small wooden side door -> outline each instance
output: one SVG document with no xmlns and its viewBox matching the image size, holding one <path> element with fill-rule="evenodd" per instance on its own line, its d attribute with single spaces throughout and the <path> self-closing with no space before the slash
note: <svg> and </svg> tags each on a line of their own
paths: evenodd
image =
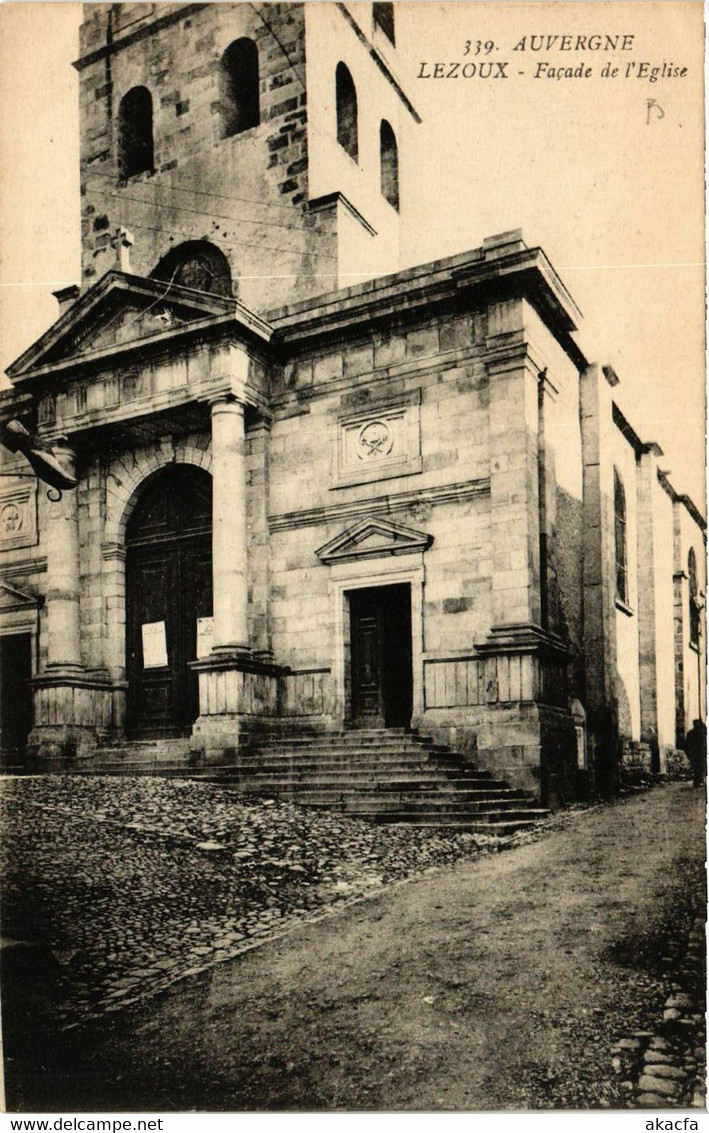
<svg viewBox="0 0 709 1133">
<path fill-rule="evenodd" d="M 373 599 L 371 590 L 352 593 L 350 613 L 351 629 L 352 714 L 354 723 L 369 727 L 384 727 L 383 645 L 382 638 L 383 628 L 380 603 Z"/>
<path fill-rule="evenodd" d="M 352 722 L 361 727 L 405 727 L 410 724 L 412 711 L 412 683 L 411 592 L 408 583 L 351 591 L 349 595 L 350 612 L 351 688 Z"/>
</svg>

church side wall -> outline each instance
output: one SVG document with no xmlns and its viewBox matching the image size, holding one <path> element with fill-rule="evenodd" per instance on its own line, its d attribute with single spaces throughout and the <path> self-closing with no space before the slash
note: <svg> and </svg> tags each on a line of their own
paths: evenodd
<svg viewBox="0 0 709 1133">
<path fill-rule="evenodd" d="M 620 734 L 625 740 L 640 740 L 640 686 L 638 612 L 642 597 L 638 585 L 638 472 L 635 450 L 618 428 L 612 428 L 610 456 L 623 484 L 626 504 L 626 540 L 628 591 L 628 602 L 622 602 L 615 596 L 615 628 L 617 644 L 617 654 L 615 678 L 615 695 L 618 706 L 618 726 Z M 615 586 L 615 576 L 610 579 L 610 586 Z"/>
<path fill-rule="evenodd" d="M 534 310 L 528 305 L 524 316 L 530 344 L 546 373 L 546 380 L 543 384 L 543 442 L 547 551 L 547 626 L 571 645 L 574 654 L 570 668 L 570 696 L 583 700 L 583 671 L 579 662 L 582 651 L 582 569 L 583 565 L 582 542 L 583 472 L 581 438 L 579 372 L 567 354 L 544 326 Z"/>
<path fill-rule="evenodd" d="M 673 509 L 672 500 L 660 485 L 655 474 L 652 493 L 652 518 L 654 539 L 652 564 L 655 608 L 655 632 L 657 728 L 661 765 L 664 761 L 664 749 L 675 747 L 675 720 L 676 714 L 674 672 L 673 588 L 670 582 L 673 572 Z"/>
<path fill-rule="evenodd" d="M 422 580 L 420 654 L 414 722 L 479 757 L 481 763 L 533 790 L 566 790 L 577 765 L 577 744 L 561 662 L 514 644 L 511 654 L 496 645 L 494 626 L 539 624 L 539 452 L 536 366 L 545 364 L 553 398 L 545 393 L 550 571 L 554 581 L 554 611 L 549 628 L 576 644 L 580 641 L 581 471 L 578 372 L 525 303 L 496 304 L 493 315 L 449 315 L 352 339 L 345 346 L 294 359 L 285 365 L 283 390 L 271 430 L 270 469 L 273 643 L 276 660 L 321 681 L 323 713 L 341 710 L 334 634 L 348 574 L 344 564 L 332 568 L 319 564 L 315 551 L 368 515 L 381 515 L 433 536 L 418 573 L 412 556 L 396 560 L 403 579 L 410 570 L 413 600 L 418 577 Z M 405 406 L 420 430 L 420 462 L 401 475 L 382 461 L 377 479 L 342 483 L 340 465 L 348 427 L 387 418 Z M 352 585 L 384 585 L 386 560 L 377 557 L 352 565 Z M 491 397 L 495 397 L 494 432 L 491 426 Z"/>
<path fill-rule="evenodd" d="M 680 498 L 674 501 L 676 553 L 675 560 L 675 576 L 676 592 L 674 609 L 676 626 L 678 681 L 684 717 L 683 731 L 685 735 L 692 725 L 693 720 L 698 717 L 705 719 L 706 708 L 704 687 L 706 678 L 703 661 L 707 644 L 700 634 L 698 647 L 690 640 L 688 561 L 690 548 L 694 549 L 697 566 L 697 586 L 701 606 L 706 602 L 706 550 L 702 532 L 689 510 L 684 505 Z M 684 737 L 678 734 L 678 741 Z"/>
</svg>

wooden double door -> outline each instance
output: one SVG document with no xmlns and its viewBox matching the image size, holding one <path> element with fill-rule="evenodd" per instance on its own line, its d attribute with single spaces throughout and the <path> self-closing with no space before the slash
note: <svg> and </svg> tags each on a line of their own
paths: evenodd
<svg viewBox="0 0 709 1133">
<path fill-rule="evenodd" d="M 129 735 L 134 738 L 184 735 L 199 713 L 198 680 L 190 664 L 197 656 L 198 628 L 207 629 L 206 621 L 212 614 L 211 476 L 199 469 L 178 464 L 155 475 L 147 485 L 130 520 L 127 532 L 126 593 L 128 709 L 127 724 Z"/>
<path fill-rule="evenodd" d="M 359 727 L 404 727 L 410 724 L 412 709 L 412 685 L 411 593 L 409 584 L 394 585 L 360 589 L 348 592 L 350 620 L 350 673 L 352 722 Z"/>
</svg>

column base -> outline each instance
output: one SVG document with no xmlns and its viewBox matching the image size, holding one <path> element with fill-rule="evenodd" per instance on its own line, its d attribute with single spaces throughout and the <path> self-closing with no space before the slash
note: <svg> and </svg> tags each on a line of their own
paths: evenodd
<svg viewBox="0 0 709 1133">
<path fill-rule="evenodd" d="M 27 753 L 29 761 L 41 769 L 70 770 L 80 760 L 92 755 L 101 739 L 115 731 L 114 710 L 114 684 L 109 680 L 73 666 L 48 667 L 45 673 L 31 681 L 34 699 L 34 724 L 27 741 Z"/>
<path fill-rule="evenodd" d="M 191 664 L 199 676 L 200 715 L 194 725 L 190 745 L 192 754 L 205 762 L 222 763 L 235 754 L 244 743 L 255 723 L 278 716 L 278 679 L 281 671 L 280 667 L 255 655 L 250 650 L 221 648 L 213 649 L 208 657 Z"/>
</svg>

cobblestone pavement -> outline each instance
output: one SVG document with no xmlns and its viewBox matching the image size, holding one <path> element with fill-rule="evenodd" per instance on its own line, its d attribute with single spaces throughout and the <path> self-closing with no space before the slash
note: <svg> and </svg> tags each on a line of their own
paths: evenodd
<svg viewBox="0 0 709 1133">
<path fill-rule="evenodd" d="M 385 885 L 502 845 L 530 838 L 529 834 L 499 840 L 483 835 L 435 832 L 401 826 L 380 826 L 274 801 L 255 802 L 220 786 L 176 779 L 42 776 L 3 779 L 3 937 L 6 943 L 39 951 L 50 1024 L 63 1028 L 116 1010 L 195 971 L 243 951 L 259 940 L 352 901 Z"/>
<path fill-rule="evenodd" d="M 615 805 L 563 812 L 537 830 L 504 842 L 521 848 L 496 860 L 483 851 L 499 846 L 486 838 L 364 823 L 276 802 L 256 803 L 221 787 L 186 780 L 46 778 L 4 780 L 4 890 L 3 1014 L 13 1108 L 145 1109 L 380 1108 L 484 1109 L 701 1107 L 704 1101 L 701 798 L 685 784 L 656 789 Z M 397 885 L 428 873 L 417 885 Z"/>
<path fill-rule="evenodd" d="M 695 918 L 687 931 L 666 942 L 665 955 L 658 956 L 659 964 L 672 972 L 671 991 L 665 1001 L 662 1016 L 653 1030 L 638 1031 L 614 1044 L 612 1064 L 628 1107 L 642 1109 L 688 1107 L 705 1109 L 706 1103 L 706 1047 L 704 1041 L 704 1018 L 706 995 L 705 924 L 701 918 Z"/>
<path fill-rule="evenodd" d="M 259 805 L 206 784 L 159 780 L 44 780 L 6 782 L 8 897 L 5 904 L 6 930 L 35 946 L 7 949 L 3 985 L 17 991 L 2 1003 L 8 1053 L 9 1104 L 21 1110 L 340 1109 L 674 1109 L 703 1101 L 702 932 L 702 799 L 687 784 L 655 789 L 613 805 L 558 815 L 532 843 L 501 855 L 484 854 L 478 839 L 367 824 L 284 805 Z"/>
</svg>

